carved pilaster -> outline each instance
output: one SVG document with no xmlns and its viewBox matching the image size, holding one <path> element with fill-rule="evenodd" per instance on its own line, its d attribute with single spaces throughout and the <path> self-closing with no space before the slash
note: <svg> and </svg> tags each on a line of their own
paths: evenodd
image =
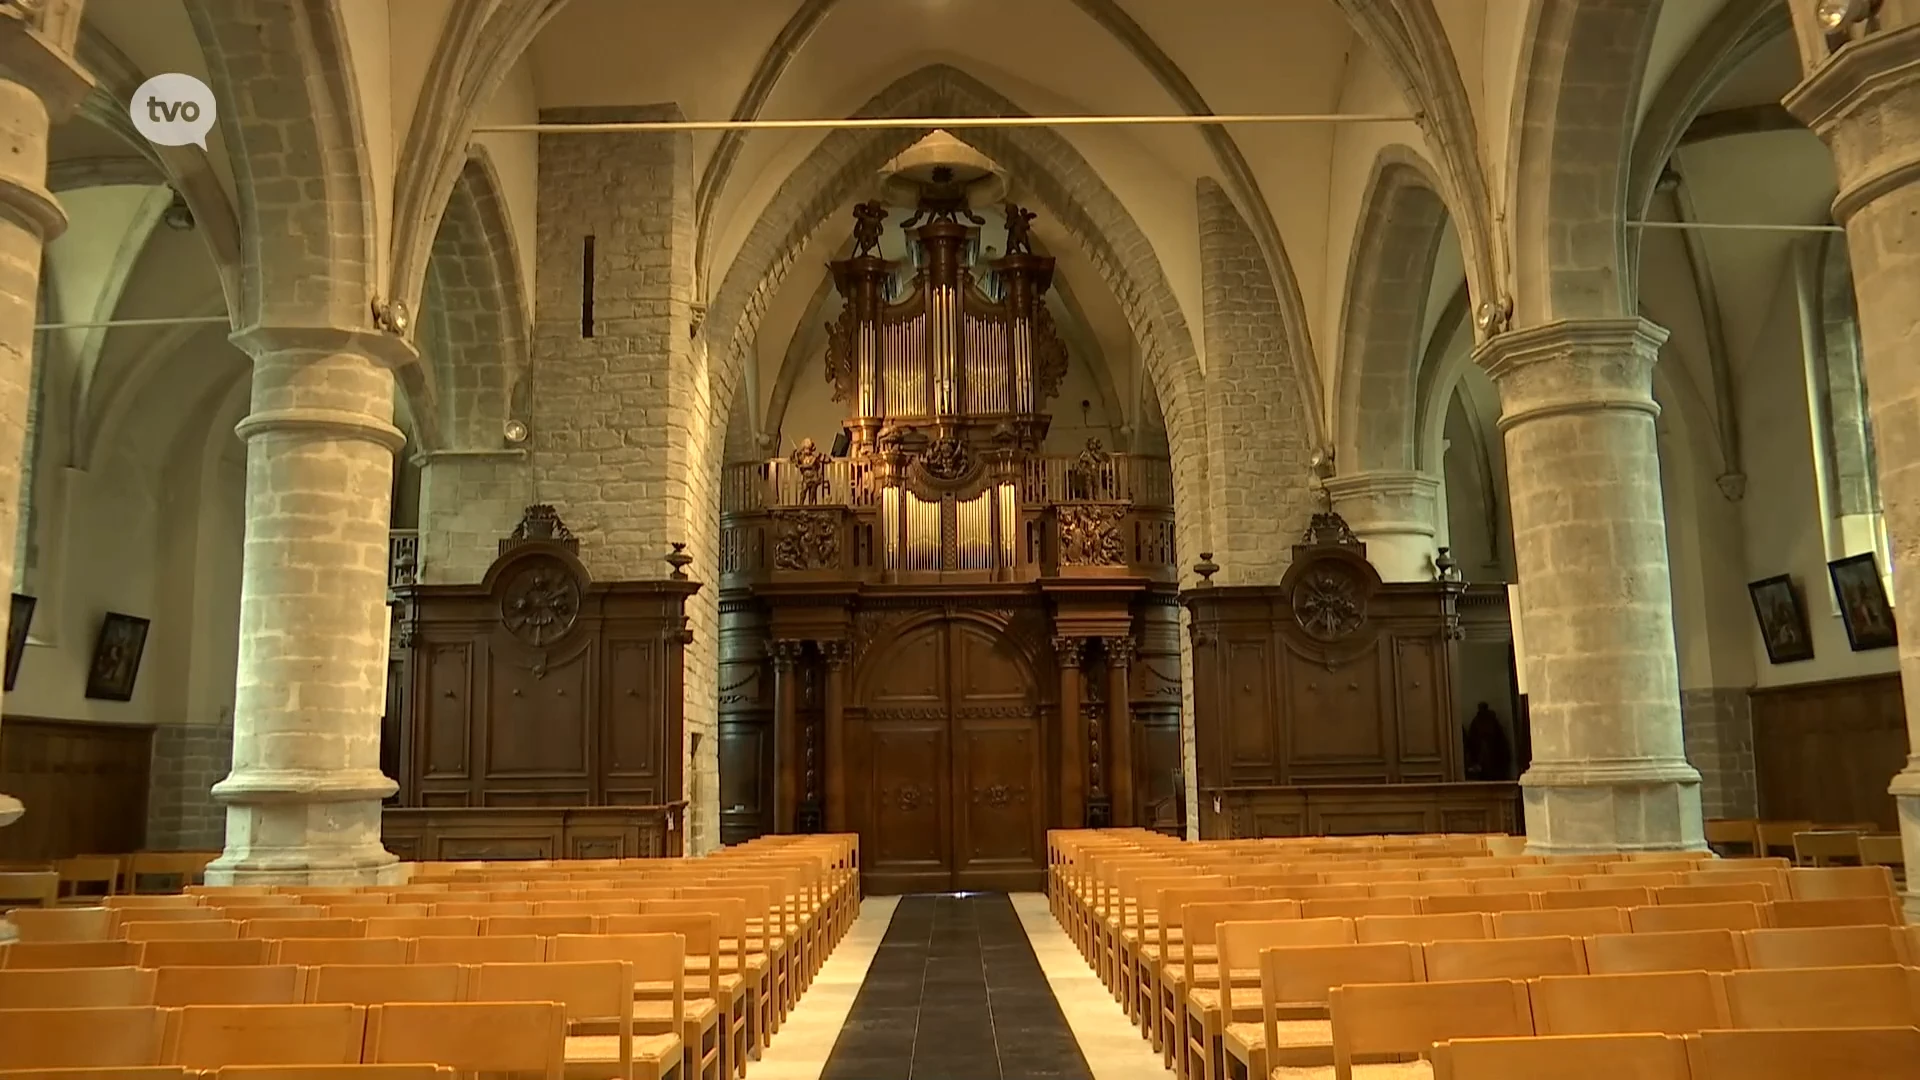
<svg viewBox="0 0 1920 1080">
<path fill-rule="evenodd" d="M 826 759 L 826 829 L 830 832 L 841 832 L 847 830 L 846 795 L 850 780 L 846 773 L 846 765 L 844 721 L 847 672 L 852 656 L 851 642 L 844 640 L 820 641 L 819 647 L 827 666 L 825 755 Z"/>
<path fill-rule="evenodd" d="M 1130 673 L 1137 646 L 1131 636 L 1103 638 L 1107 659 L 1106 714 L 1109 764 L 1107 786 L 1113 810 L 1113 824 L 1118 827 L 1132 827 L 1136 818 L 1134 771 L 1134 739 L 1131 704 Z"/>
<path fill-rule="evenodd" d="M 768 650 L 775 668 L 775 754 L 774 828 L 777 833 L 790 833 L 794 830 L 800 795 L 799 786 L 800 781 L 799 760 L 801 751 L 798 727 L 798 687 L 795 670 L 803 645 L 802 640 L 776 639 L 769 642 Z"/>
<path fill-rule="evenodd" d="M 1056 635 L 1052 641 L 1059 674 L 1058 712 L 1061 759 L 1061 822 L 1068 828 L 1084 827 L 1088 822 L 1087 805 L 1089 765 L 1088 746 L 1081 714 L 1082 688 L 1081 665 L 1084 659 L 1084 639 L 1066 635 Z"/>
</svg>

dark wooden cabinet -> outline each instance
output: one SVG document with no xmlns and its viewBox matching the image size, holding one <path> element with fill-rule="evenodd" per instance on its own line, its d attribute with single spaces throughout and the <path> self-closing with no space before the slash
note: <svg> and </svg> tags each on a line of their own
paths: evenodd
<svg viewBox="0 0 1920 1080">
<path fill-rule="evenodd" d="M 627 815 L 635 823 L 659 818 L 670 834 L 662 850 L 681 848 L 680 809 L 684 804 L 684 649 L 689 640 L 683 604 L 700 586 L 685 579 L 595 583 L 576 556 L 574 540 L 546 507 L 535 507 L 480 583 L 473 585 L 399 585 L 395 653 L 404 653 L 410 687 L 401 704 L 398 805 L 433 810 L 435 815 L 389 812 L 386 829 L 395 848 L 450 850 L 440 837 L 457 837 L 461 850 L 480 850 L 488 828 L 505 829 L 499 850 L 535 850 L 523 833 L 536 821 L 554 855 L 422 855 L 427 858 L 559 857 L 578 852 L 576 810 L 603 807 L 652 808 L 656 813 Z M 531 817 L 475 815 L 472 824 L 456 826 L 452 810 L 555 810 Z M 610 843 L 623 854 L 644 845 L 631 837 Z"/>
<path fill-rule="evenodd" d="M 1384 583 L 1365 558 L 1365 550 L 1335 514 L 1321 514 L 1295 551 L 1292 566 L 1277 586 L 1200 586 L 1184 592 L 1193 644 L 1196 755 L 1204 836 L 1509 831 L 1517 825 L 1517 790 L 1513 784 L 1464 784 L 1452 678 L 1454 648 L 1461 635 L 1459 582 Z"/>
</svg>

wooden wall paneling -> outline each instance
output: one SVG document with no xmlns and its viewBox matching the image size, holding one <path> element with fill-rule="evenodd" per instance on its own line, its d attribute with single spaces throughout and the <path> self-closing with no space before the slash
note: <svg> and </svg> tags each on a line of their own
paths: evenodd
<svg viewBox="0 0 1920 1080">
<path fill-rule="evenodd" d="M 1382 707 L 1388 696 L 1382 692 L 1388 677 L 1378 638 L 1343 656 L 1330 650 L 1306 647 L 1295 639 L 1284 645 L 1284 680 L 1288 689 L 1284 722 L 1288 732 L 1286 778 L 1295 783 L 1383 783 L 1391 779 L 1394 770 L 1387 736 L 1394 717 Z"/>
<path fill-rule="evenodd" d="M 1889 832 L 1899 827 L 1894 798 L 1886 791 L 1893 776 L 1903 767 L 1909 751 L 1900 676 L 1892 674 L 1751 690 L 1750 696 L 1760 815 L 1773 820 L 1809 820 L 1820 823 L 1874 821 Z"/>
<path fill-rule="evenodd" d="M 604 786 L 598 801 L 608 805 L 652 805 L 670 801 L 667 772 L 678 770 L 681 747 L 665 745 L 670 724 L 654 713 L 661 701 L 667 657 L 663 642 L 645 636 L 638 628 L 609 633 L 603 646 L 604 666 L 601 677 L 605 689 L 601 735 L 599 775 Z"/>
<path fill-rule="evenodd" d="M 402 859 L 437 861 L 670 857 L 682 854 L 684 833 L 679 824 L 685 804 L 671 806 L 521 809 L 474 808 L 450 810 L 415 808 L 388 809 L 383 815 L 383 843 Z"/>
<path fill-rule="evenodd" d="M 1441 635 L 1396 633 L 1391 636 L 1394 684 L 1397 751 L 1392 760 L 1397 767 L 1390 779 L 1395 782 L 1441 782 L 1454 775 L 1455 747 L 1459 741 L 1449 714 L 1452 692 L 1448 678 L 1449 652 Z"/>
<path fill-rule="evenodd" d="M 153 727 L 28 717 L 8 717 L 0 721 L 0 790 L 21 799 L 27 811 L 14 825 L 0 831 L 0 860 L 47 860 L 83 854 L 118 854 L 140 850 L 145 845 Z"/>
<path fill-rule="evenodd" d="M 596 776 L 597 642 L 591 639 L 575 640 L 551 651 L 523 649 L 497 631 L 490 645 L 489 708 L 479 715 L 483 756 L 481 805 L 504 807 L 596 805 L 601 789 Z"/>
<path fill-rule="evenodd" d="M 1262 625 L 1236 625 L 1223 643 L 1220 657 L 1226 682 L 1225 773 L 1235 783 L 1285 783 L 1287 770 L 1281 754 L 1282 734 L 1278 723 L 1284 717 L 1276 699 L 1275 647 L 1270 630 Z"/>
</svg>

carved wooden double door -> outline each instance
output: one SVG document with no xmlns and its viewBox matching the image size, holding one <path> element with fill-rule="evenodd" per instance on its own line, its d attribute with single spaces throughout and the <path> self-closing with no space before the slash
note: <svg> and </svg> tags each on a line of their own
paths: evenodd
<svg viewBox="0 0 1920 1080">
<path fill-rule="evenodd" d="M 860 669 L 859 714 L 852 723 L 860 784 L 848 793 L 849 808 L 859 832 L 866 889 L 875 893 L 1041 889 L 1044 883 L 1046 830 L 1050 812 L 1049 743 L 1031 661 L 997 627 L 962 617 L 923 623 L 868 651 Z"/>
</svg>

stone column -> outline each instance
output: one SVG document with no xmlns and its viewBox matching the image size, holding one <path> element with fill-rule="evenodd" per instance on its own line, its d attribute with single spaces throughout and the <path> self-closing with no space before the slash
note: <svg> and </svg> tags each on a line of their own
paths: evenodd
<svg viewBox="0 0 1920 1080">
<path fill-rule="evenodd" d="M 1389 582 L 1432 581 L 1439 480 L 1435 476 L 1415 471 L 1386 471 L 1382 470 L 1332 477 L 1323 482 L 1334 511 L 1341 515 L 1358 538 L 1366 544 L 1368 558 L 1383 579 Z"/>
<path fill-rule="evenodd" d="M 773 829 L 776 834 L 793 833 L 799 799 L 799 739 L 797 667 L 803 642 L 779 638 L 772 643 L 770 649 L 775 668 L 775 703 L 774 732 L 775 772 Z"/>
<path fill-rule="evenodd" d="M 1667 332 L 1642 319 L 1553 323 L 1498 335 L 1475 356 L 1497 383 L 1501 399 L 1532 730 L 1533 763 L 1522 779 L 1529 851 L 1544 854 L 1704 848 L 1699 774 L 1685 761 L 1652 384 L 1652 369 Z"/>
<path fill-rule="evenodd" d="M 91 80 L 70 57 L 29 25 L 29 17 L 16 9 L 0 12 L 0 138 L 8 151 L 0 157 L 0 282 L 0 534 L 8 539 L 0 548 L 0 576 L 11 583 L 14 570 L 14 545 L 32 363 L 39 272 L 43 247 L 68 224 L 63 209 L 45 187 L 48 131 L 54 119 L 65 116 L 91 88 Z M 27 810 L 17 798 L 0 793 L 0 828 L 12 824 Z M 0 917 L 0 943 L 16 936 L 12 924 Z M 0 639 L 4 638 L 5 616 L 0 613 Z"/>
<path fill-rule="evenodd" d="M 1920 760 L 1912 749 L 1920 744 L 1920 438 L 1920 303 L 1920 159 L 1913 154 L 1920 141 L 1920 23 L 1911 22 L 1857 39 L 1826 60 L 1786 98 L 1785 105 L 1832 149 L 1839 189 L 1833 208 L 1834 219 L 1846 228 L 1853 275 L 1863 362 L 1878 463 L 1881 499 L 1891 540 L 1896 620 L 1910 749 L 1907 763 L 1893 781 L 1908 866 L 1920 866 Z M 1909 874 L 1905 904 L 1909 922 L 1920 917 L 1920 878 Z M 1917 18 L 1910 6 L 1884 15 L 1887 22 Z"/>
<path fill-rule="evenodd" d="M 846 772 L 845 727 L 845 680 L 851 653 L 850 643 L 843 640 L 828 640 L 820 643 L 827 666 L 825 697 L 826 832 L 839 833 L 847 831 L 846 801 L 849 778 Z"/>
<path fill-rule="evenodd" d="M 1136 798 L 1134 786 L 1133 731 L 1129 677 L 1136 646 L 1133 639 L 1125 636 L 1104 639 L 1107 655 L 1108 755 L 1109 760 L 1107 786 L 1113 809 L 1112 823 L 1116 827 L 1133 827 L 1136 823 Z"/>
<path fill-rule="evenodd" d="M 1081 665 L 1084 641 L 1072 636 L 1057 636 L 1052 640 L 1059 671 L 1058 706 L 1059 710 L 1060 786 L 1061 810 L 1059 819 L 1063 828 L 1084 828 L 1087 807 L 1086 740 L 1081 724 Z"/>
<path fill-rule="evenodd" d="M 396 876 L 396 858 L 381 846 L 381 801 L 397 787 L 380 769 L 379 752 L 390 628 L 386 567 L 392 469 L 404 436 L 392 423 L 396 367 L 414 358 L 410 345 L 369 328 L 255 327 L 232 339 L 254 359 L 250 413 L 235 430 L 247 444 L 246 519 L 232 772 L 212 792 L 227 808 L 226 850 L 206 871 L 210 884 L 349 884 L 385 882 Z"/>
</svg>

